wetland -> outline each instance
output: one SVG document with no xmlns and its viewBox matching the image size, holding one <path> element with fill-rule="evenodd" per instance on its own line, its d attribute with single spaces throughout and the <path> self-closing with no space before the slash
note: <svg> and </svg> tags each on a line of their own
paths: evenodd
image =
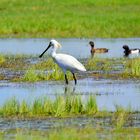
<svg viewBox="0 0 140 140">
<path fill-rule="evenodd" d="M 38 56 L 46 47 L 50 39 L 0 39 L 0 49 L 1 53 L 0 58 L 0 92 L 1 96 L 0 107 L 0 125 L 1 133 L 0 138 L 3 139 L 23 139 L 26 137 L 30 139 L 35 134 L 38 138 L 43 139 L 42 135 L 50 139 L 55 135 L 60 139 L 60 135 L 57 133 L 57 129 L 61 129 L 61 138 L 66 140 L 65 133 L 69 133 L 70 136 L 75 138 L 83 132 L 88 135 L 85 139 L 93 137 L 96 139 L 102 139 L 110 137 L 123 138 L 122 133 L 126 133 L 126 138 L 134 138 L 138 140 L 139 136 L 138 132 L 140 127 L 139 123 L 140 117 L 140 102 L 139 104 L 140 96 L 140 59 L 139 55 L 131 55 L 128 57 L 124 57 L 122 45 L 127 44 L 133 48 L 139 47 L 140 43 L 140 38 L 114 39 L 78 39 L 75 38 L 71 39 L 58 39 L 62 46 L 62 48 L 58 51 L 72 55 L 85 65 L 87 72 L 85 73 L 77 73 L 78 83 L 75 87 L 71 74 L 67 73 L 70 80 L 69 85 L 65 85 L 64 76 L 60 68 L 53 62 L 48 53 L 41 60 Z M 109 48 L 109 52 L 104 54 L 95 54 L 93 57 L 90 52 L 89 40 L 94 40 L 96 47 L 104 47 Z M 72 136 L 71 131 L 75 134 L 79 130 L 78 134 Z M 129 131 L 133 131 L 133 134 L 129 135 Z M 112 135 L 106 134 L 108 129 L 110 134 Z"/>
</svg>

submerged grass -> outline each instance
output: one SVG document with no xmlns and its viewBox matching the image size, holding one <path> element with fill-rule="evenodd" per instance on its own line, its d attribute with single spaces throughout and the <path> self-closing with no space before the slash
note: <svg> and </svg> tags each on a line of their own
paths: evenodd
<svg viewBox="0 0 140 140">
<path fill-rule="evenodd" d="M 89 98 L 85 101 L 82 100 L 81 96 L 74 96 L 68 95 L 70 96 L 57 96 L 55 100 L 51 100 L 47 98 L 40 98 L 34 99 L 33 103 L 28 103 L 28 102 L 24 100 L 20 102 L 14 98 L 11 99 L 6 102 L 5 103 L 5 104 L 0 107 L 0 117 L 13 119 L 30 119 L 37 118 L 42 119 L 40 118 L 55 117 L 63 118 L 68 117 L 83 117 L 81 116 L 88 117 L 93 117 L 97 119 L 100 118 L 108 118 L 110 121 L 110 126 L 118 130 L 124 127 L 126 123 L 130 120 L 131 120 L 131 114 L 134 112 L 129 110 L 123 109 L 124 108 L 118 106 L 114 112 L 104 111 L 99 111 L 96 100 L 95 96 L 91 95 L 90 94 Z"/>
<path fill-rule="evenodd" d="M 2 65 L 5 61 L 5 59 L 3 55 L 0 55 L 0 65 Z"/>
<path fill-rule="evenodd" d="M 16 82 L 34 82 L 46 80 L 53 80 L 51 81 L 59 80 L 63 80 L 65 79 L 64 74 L 62 70 L 58 65 L 53 62 L 52 58 L 45 57 L 45 59 L 38 60 L 38 56 L 14 55 L 16 56 L 9 55 L 3 56 L 5 55 L 0 55 L 0 68 L 4 70 L 0 73 L 0 79 L 4 80 L 8 80 Z M 126 58 L 101 58 L 93 57 L 95 58 L 90 58 L 86 60 L 83 60 L 83 65 L 84 63 L 86 70 L 91 72 L 88 76 L 92 76 L 97 78 L 101 77 L 110 78 L 116 79 L 115 78 L 123 79 L 134 78 L 140 79 L 140 58 L 130 58 L 132 59 Z M 69 71 L 67 74 L 69 80 L 72 80 L 73 78 L 72 74 Z M 8 73 L 8 75 L 6 75 L 5 69 Z M 31 62 L 33 61 L 37 62 L 35 63 Z M 76 78 L 78 78 L 82 75 L 77 75 L 80 76 Z M 10 75 L 9 76 L 9 77 L 6 76 Z"/>
<path fill-rule="evenodd" d="M 94 126 L 86 126 L 82 128 L 70 127 L 62 127 L 58 129 L 49 130 L 45 131 L 37 130 L 17 130 L 12 133 L 13 132 L 1 133 L 0 135 L 0 139 L 5 140 L 7 137 L 10 138 L 10 134 L 12 134 L 12 138 L 16 139 L 17 140 L 26 140 L 24 139 L 33 140 L 39 140 L 37 139 L 44 140 L 82 140 L 80 139 L 85 140 L 106 140 L 110 139 L 115 140 L 139 140 L 140 138 L 139 132 L 140 130 L 139 128 L 122 128 L 118 130 L 114 129 L 105 129 L 99 126 L 98 127 Z M 8 135 L 9 133 L 9 137 Z"/>
<path fill-rule="evenodd" d="M 30 82 L 34 82 L 46 80 L 51 80 L 55 81 L 60 80 L 64 80 L 64 74 L 61 69 L 56 65 L 58 64 L 54 64 L 54 68 L 53 66 L 52 70 L 42 71 L 44 70 L 39 70 L 39 71 L 35 69 L 34 68 L 34 67 L 27 70 L 26 71 L 24 75 L 22 76 L 24 77 L 16 78 L 13 80 L 15 81 Z M 70 76 L 70 73 L 67 73 L 68 78 L 71 79 L 72 79 L 72 73 Z M 49 68 L 50 70 L 50 67 Z"/>
<path fill-rule="evenodd" d="M 122 79 L 135 78 L 139 79 L 140 77 L 140 58 L 130 58 L 132 59 L 126 58 L 98 58 L 94 57 L 96 58 L 91 58 L 87 60 L 87 62 L 85 66 L 86 66 L 87 70 L 92 71 L 93 71 L 93 76 L 99 76 L 109 78 L 120 78 Z M 96 74 L 94 75 L 94 73 L 97 73 L 97 75 Z"/>
<path fill-rule="evenodd" d="M 57 1 L 59 0 L 48 0 L 44 1 L 36 0 L 37 1 L 31 0 L 30 1 L 24 0 L 19 0 L 21 1 L 16 0 L 12 1 L 6 0 L 0 0 L 0 9 L 1 13 L 0 20 L 0 36 L 3 37 L 50 37 L 48 38 L 57 37 L 88 37 L 106 37 L 110 38 L 123 37 L 136 37 L 140 36 L 140 17 L 139 19 L 140 7 L 139 9 L 140 1 L 138 0 L 122 0 L 124 1 L 118 0 L 116 1 L 112 0 L 108 0 L 104 1 L 100 0 L 76 0 L 78 1 L 72 0 L 71 1 L 65 0 Z"/>
<path fill-rule="evenodd" d="M 31 103 L 33 104 L 29 104 L 25 101 L 24 100 L 20 103 L 14 98 L 8 101 L 1 107 L 0 108 L 0 115 L 4 117 L 11 117 L 9 116 L 18 117 L 41 117 L 46 116 L 63 117 L 68 115 L 69 116 L 87 114 L 91 115 L 95 114 L 98 110 L 97 104 L 96 103 L 96 99 L 92 96 L 90 96 L 86 103 L 83 102 L 80 96 L 69 96 L 65 97 L 61 96 L 58 96 L 54 101 L 44 98 L 36 99 Z"/>
<path fill-rule="evenodd" d="M 3 68 L 8 69 L 13 71 L 18 70 L 23 70 L 27 69 L 28 65 L 29 67 L 29 63 L 30 62 L 26 61 L 32 57 L 33 59 L 33 56 L 28 56 L 30 55 L 26 56 L 28 55 L 11 55 L 7 54 L 9 55 L 4 55 L 0 54 L 0 68 Z"/>
<path fill-rule="evenodd" d="M 140 78 L 140 58 L 132 58 L 134 59 L 127 60 L 127 62 L 125 64 L 124 76 L 132 78 Z"/>
<path fill-rule="evenodd" d="M 98 71 L 107 73 L 111 71 L 115 71 L 118 70 L 117 65 L 120 64 L 121 66 L 121 59 L 117 59 L 113 58 L 109 59 L 111 58 L 101 58 L 96 57 L 88 59 L 86 65 L 84 66 L 88 69 L 86 70 L 94 71 Z"/>
<path fill-rule="evenodd" d="M 112 123 L 116 126 L 114 127 L 118 130 L 121 129 L 129 118 L 129 113 L 132 112 L 129 107 L 127 110 L 123 108 L 120 106 L 116 106 L 116 112 L 113 114 L 112 119 Z"/>
</svg>

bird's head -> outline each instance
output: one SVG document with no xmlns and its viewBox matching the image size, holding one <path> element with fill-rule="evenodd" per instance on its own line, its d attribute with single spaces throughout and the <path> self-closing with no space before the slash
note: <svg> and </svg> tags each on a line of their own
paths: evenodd
<svg viewBox="0 0 140 140">
<path fill-rule="evenodd" d="M 60 42 L 59 44 L 56 40 L 52 39 L 49 44 L 50 48 L 52 46 L 54 48 L 60 48 L 61 47 Z"/>
<path fill-rule="evenodd" d="M 55 48 L 56 49 L 61 47 L 60 42 L 59 44 L 56 40 L 52 39 L 49 44 L 47 48 L 45 50 L 39 57 L 41 58 L 46 51 L 51 47 L 54 49 Z"/>
<path fill-rule="evenodd" d="M 91 47 L 94 47 L 94 43 L 95 42 L 91 41 L 89 43 Z"/>
<path fill-rule="evenodd" d="M 129 49 L 128 45 L 123 45 L 123 49 L 125 50 L 129 50 Z"/>
</svg>

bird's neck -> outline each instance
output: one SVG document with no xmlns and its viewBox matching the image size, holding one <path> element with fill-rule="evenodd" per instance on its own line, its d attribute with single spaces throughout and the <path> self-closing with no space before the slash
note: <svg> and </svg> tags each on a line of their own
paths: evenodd
<svg viewBox="0 0 140 140">
<path fill-rule="evenodd" d="M 51 54 L 52 57 L 55 57 L 56 55 L 56 48 L 53 48 Z"/>
</svg>

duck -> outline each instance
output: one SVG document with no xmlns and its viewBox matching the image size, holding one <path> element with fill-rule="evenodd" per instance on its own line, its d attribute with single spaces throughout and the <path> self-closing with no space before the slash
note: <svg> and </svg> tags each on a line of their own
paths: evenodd
<svg viewBox="0 0 140 140">
<path fill-rule="evenodd" d="M 130 54 L 139 54 L 140 53 L 140 49 L 136 48 L 134 49 L 130 49 L 128 45 L 123 45 L 124 52 L 125 56 L 128 56 Z"/>
<path fill-rule="evenodd" d="M 94 43 L 95 42 L 91 41 L 89 43 L 91 47 L 91 54 L 96 53 L 106 53 L 110 50 L 109 49 L 105 48 L 94 48 Z"/>
</svg>

